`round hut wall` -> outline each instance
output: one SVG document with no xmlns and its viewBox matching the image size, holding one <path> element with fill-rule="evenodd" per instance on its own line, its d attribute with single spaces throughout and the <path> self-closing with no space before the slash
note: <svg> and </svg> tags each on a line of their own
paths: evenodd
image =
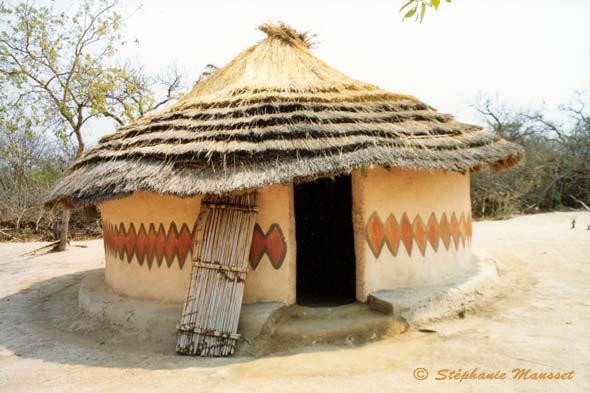
<svg viewBox="0 0 590 393">
<path fill-rule="evenodd" d="M 352 174 L 352 200 L 357 299 L 363 301 L 374 291 L 410 287 L 441 282 L 466 271 L 474 265 L 471 247 L 471 217 L 469 175 L 452 172 L 373 168 L 356 170 Z M 126 198 L 103 202 L 101 206 L 106 259 L 105 280 L 115 293 L 141 299 L 155 299 L 170 302 L 182 302 L 189 287 L 194 230 L 200 207 L 200 196 L 185 198 L 145 192 L 138 192 Z M 277 301 L 291 304 L 296 301 L 296 253 L 295 216 L 292 184 L 268 186 L 258 190 L 259 211 L 257 216 L 244 295 L 244 303 Z"/>
</svg>

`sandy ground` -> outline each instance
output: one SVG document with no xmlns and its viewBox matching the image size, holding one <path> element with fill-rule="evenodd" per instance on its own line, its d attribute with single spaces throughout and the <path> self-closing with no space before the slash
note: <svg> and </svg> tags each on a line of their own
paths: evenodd
<svg viewBox="0 0 590 393">
<path fill-rule="evenodd" d="M 474 310 L 468 310 L 465 317 L 430 323 L 426 327 L 437 333 L 422 333 L 414 329 L 402 335 L 359 347 L 316 348 L 300 353 L 262 358 L 202 359 L 176 356 L 172 353 L 155 352 L 130 336 L 122 336 L 79 319 L 75 301 L 56 302 L 64 293 L 75 299 L 76 288 L 84 272 L 104 265 L 100 241 L 75 242 L 71 251 L 30 257 L 19 256 L 39 245 L 34 243 L 0 243 L 0 392 L 165 392 L 186 391 L 227 392 L 231 391 L 284 392 L 450 392 L 590 392 L 590 230 L 590 212 L 544 214 L 518 217 L 505 221 L 475 223 L 474 246 L 486 250 L 502 264 L 499 294 Z M 507 378 L 496 380 L 435 380 L 439 369 L 470 370 L 475 368 L 488 373 L 505 372 Z M 529 369 L 533 372 L 574 372 L 571 380 L 513 380 L 513 368 Z M 426 368 L 430 374 L 425 380 L 417 380 L 413 375 L 416 368 Z M 569 229 L 574 216 L 577 220 L 576 229 Z"/>
</svg>

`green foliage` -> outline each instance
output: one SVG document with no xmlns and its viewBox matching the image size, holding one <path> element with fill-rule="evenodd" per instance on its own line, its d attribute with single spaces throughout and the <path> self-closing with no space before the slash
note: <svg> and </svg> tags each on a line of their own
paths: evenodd
<svg viewBox="0 0 590 393">
<path fill-rule="evenodd" d="M 16 103 L 31 96 L 35 99 L 37 121 L 44 124 L 50 124 L 56 136 L 67 143 L 70 136 L 75 136 L 78 144 L 78 157 L 84 149 L 83 126 L 90 118 L 100 116 L 113 118 L 121 125 L 142 115 L 154 105 L 154 99 L 147 83 L 135 69 L 114 65 L 116 52 L 125 42 L 121 34 L 124 19 L 116 10 L 117 0 L 87 0 L 79 3 L 78 8 L 71 13 L 59 11 L 53 6 L 38 6 L 29 2 L 12 5 L 5 3 L 0 4 L 0 82 L 3 88 L 17 93 Z"/>
<path fill-rule="evenodd" d="M 438 10 L 440 4 L 440 0 L 408 0 L 400 9 L 400 11 L 403 15 L 403 20 L 408 19 L 414 17 L 416 21 L 422 22 L 426 13 L 427 8 L 433 8 L 436 10 Z M 444 0 L 449 4 L 452 0 Z"/>
<path fill-rule="evenodd" d="M 16 103 L 4 92 L 0 92 L 0 222 L 13 222 L 14 228 L 18 228 L 22 222 L 37 222 L 43 212 L 40 206 L 43 195 L 48 186 L 52 184 L 62 172 L 63 168 L 70 160 L 72 156 L 68 151 L 63 149 L 64 144 L 53 136 L 51 132 L 47 132 L 43 124 L 38 121 L 35 112 L 35 102 L 25 98 Z"/>
<path fill-rule="evenodd" d="M 125 64 L 117 64 L 116 52 L 125 42 L 121 34 L 124 20 L 116 10 L 119 0 L 83 0 L 66 12 L 58 10 L 52 1 L 47 5 L 36 5 L 34 0 L 16 4 L 0 1 L 0 221 L 10 221 L 17 230 L 22 222 L 34 222 L 37 229 L 43 213 L 41 205 L 44 192 L 60 175 L 67 164 L 74 158 L 79 158 L 84 152 L 84 128 L 88 120 L 97 117 L 112 118 L 121 126 L 176 98 L 181 87 L 181 78 L 176 69 L 171 69 L 168 74 L 152 77 L 145 76 L 141 68 Z M 154 83 L 163 85 L 167 95 L 157 103 L 151 88 Z M 75 141 L 75 155 L 71 149 L 72 136 Z M 69 226 L 66 221 L 61 228 Z"/>
<path fill-rule="evenodd" d="M 29 174 L 32 181 L 41 186 L 47 187 L 55 183 L 62 174 L 62 171 L 57 168 L 53 166 L 41 166 L 43 167 L 33 169 Z"/>
<path fill-rule="evenodd" d="M 550 201 L 552 202 L 553 206 L 558 205 L 561 203 L 561 193 L 558 191 L 552 191 L 549 196 Z"/>
<path fill-rule="evenodd" d="M 33 1 L 13 3 L 0 1 L 0 221 L 9 220 L 17 229 L 23 220 L 34 221 L 38 227 L 40 218 L 33 217 L 39 212 L 43 193 L 60 175 L 67 164 L 82 155 L 84 150 L 84 130 L 88 120 L 97 117 L 112 118 L 120 125 L 134 120 L 148 112 L 176 98 L 181 86 L 181 78 L 176 70 L 155 78 L 144 75 L 142 69 L 128 64 L 117 64 L 116 51 L 126 43 L 121 34 L 124 20 L 116 10 L 119 0 L 86 0 L 75 2 L 72 10 L 59 11 L 51 1 L 48 5 L 38 5 Z M 166 96 L 157 103 L 151 88 L 154 83 L 165 85 Z M 75 155 L 71 149 L 71 138 L 75 140 Z"/>
</svg>

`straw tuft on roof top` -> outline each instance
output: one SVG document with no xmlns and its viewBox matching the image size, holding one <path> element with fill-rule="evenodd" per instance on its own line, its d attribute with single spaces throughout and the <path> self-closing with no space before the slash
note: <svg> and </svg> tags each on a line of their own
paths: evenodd
<svg viewBox="0 0 590 393">
<path fill-rule="evenodd" d="M 459 171 L 478 170 L 487 166 L 497 169 L 512 166 L 524 156 L 522 148 L 484 131 L 481 127 L 457 122 L 449 115 L 440 113 L 413 97 L 384 91 L 373 85 L 355 80 L 334 69 L 313 55 L 309 49 L 309 37 L 281 23 L 259 27 L 268 37 L 239 55 L 227 65 L 215 72 L 170 108 L 144 117 L 101 139 L 98 144 L 73 164 L 70 170 L 56 185 L 48 197 L 48 206 L 60 202 L 70 205 L 90 204 L 123 197 L 139 190 L 182 196 L 211 193 L 219 194 L 261 187 L 269 184 L 308 180 L 345 173 L 357 168 L 376 166 Z"/>
<path fill-rule="evenodd" d="M 314 37 L 308 32 L 297 32 L 296 30 L 282 22 L 276 23 L 266 23 L 259 26 L 258 29 L 266 34 L 270 37 L 274 37 L 282 40 L 288 43 L 295 45 L 301 45 L 308 49 L 313 46 L 313 42 L 310 40 Z"/>
</svg>

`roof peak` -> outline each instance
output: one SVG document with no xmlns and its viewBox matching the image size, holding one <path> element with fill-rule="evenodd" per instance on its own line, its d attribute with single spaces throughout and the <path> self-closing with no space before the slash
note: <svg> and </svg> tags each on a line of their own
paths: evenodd
<svg viewBox="0 0 590 393">
<path fill-rule="evenodd" d="M 290 44 L 302 46 L 308 49 L 314 45 L 312 38 L 316 36 L 308 31 L 304 32 L 299 32 L 290 26 L 280 21 L 276 22 L 269 22 L 259 25 L 258 29 L 268 35 L 268 38 L 278 39 Z"/>
</svg>

